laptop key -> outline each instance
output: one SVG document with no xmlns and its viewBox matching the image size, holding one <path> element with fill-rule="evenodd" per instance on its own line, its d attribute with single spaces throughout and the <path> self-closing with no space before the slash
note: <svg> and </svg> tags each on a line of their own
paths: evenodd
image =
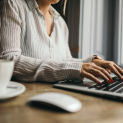
<svg viewBox="0 0 123 123">
<path fill-rule="evenodd" d="M 118 81 L 114 83 L 113 82 L 111 86 L 110 83 L 104 90 L 104 91 L 108 91 L 112 88 L 116 86 L 122 82 L 118 82 Z"/>
<path fill-rule="evenodd" d="M 123 88 L 122 88 L 118 91 L 116 92 L 118 93 L 123 93 Z"/>
<path fill-rule="evenodd" d="M 104 84 L 100 86 L 95 87 L 97 88 L 95 89 L 100 90 L 107 86 L 108 85 Z"/>
<path fill-rule="evenodd" d="M 96 88 L 100 88 L 104 85 L 106 84 L 100 84 L 102 85 L 97 84 L 89 87 L 88 86 L 89 89 L 93 88 L 98 89 Z"/>
<path fill-rule="evenodd" d="M 111 90 L 111 92 L 114 92 L 123 86 L 123 83 L 120 83 L 120 84 Z"/>
<path fill-rule="evenodd" d="M 116 77 L 111 78 L 115 81 L 121 81 L 121 79 L 116 76 Z"/>
</svg>

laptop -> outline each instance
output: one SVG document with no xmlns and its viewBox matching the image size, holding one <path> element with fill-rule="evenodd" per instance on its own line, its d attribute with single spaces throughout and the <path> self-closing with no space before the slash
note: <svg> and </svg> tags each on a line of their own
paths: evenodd
<svg viewBox="0 0 123 123">
<path fill-rule="evenodd" d="M 106 97 L 115 98 L 123 100 L 123 80 L 121 80 L 116 76 L 114 75 L 116 74 L 111 73 L 112 78 L 114 81 L 114 83 L 108 84 L 104 82 L 105 81 L 101 79 L 99 80 L 103 83 L 101 85 L 97 84 L 94 82 L 86 78 L 84 78 L 84 79 L 81 83 L 80 81 L 76 81 L 70 80 L 60 81 L 56 84 L 54 84 L 55 87 L 67 89 L 72 90 L 83 92 L 96 95 L 100 95 Z"/>
</svg>

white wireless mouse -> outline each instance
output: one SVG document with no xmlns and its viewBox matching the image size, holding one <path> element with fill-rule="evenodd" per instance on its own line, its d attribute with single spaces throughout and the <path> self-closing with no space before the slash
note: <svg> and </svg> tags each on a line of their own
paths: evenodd
<svg viewBox="0 0 123 123">
<path fill-rule="evenodd" d="M 52 105 L 60 108 L 69 112 L 75 112 L 79 111 L 82 107 L 82 103 L 77 99 L 71 96 L 65 94 L 53 92 L 47 92 L 45 93 L 39 94 L 30 98 L 29 97 L 29 101 L 41 102 L 46 103 L 50 105 Z"/>
</svg>

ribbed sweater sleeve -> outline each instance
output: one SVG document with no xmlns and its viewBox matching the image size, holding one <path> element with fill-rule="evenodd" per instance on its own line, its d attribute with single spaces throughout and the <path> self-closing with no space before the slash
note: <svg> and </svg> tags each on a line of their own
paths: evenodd
<svg viewBox="0 0 123 123">
<path fill-rule="evenodd" d="M 80 74 L 82 65 L 83 64 L 83 60 L 73 60 L 73 58 L 67 58 L 64 60 L 55 60 L 50 58 L 42 59 L 34 58 L 22 55 L 21 42 L 20 44 L 21 39 L 22 29 L 22 21 L 19 15 L 19 12 L 18 7 L 14 1 L 16 0 L 6 0 L 6 1 L 2 8 L 1 9 L 2 13 L 1 24 L 1 32 L 0 37 L 1 35 L 0 41 L 1 49 L 0 49 L 2 56 L 3 59 L 10 60 L 14 60 L 15 64 L 14 68 L 13 77 L 14 78 L 21 81 L 28 82 L 40 81 L 49 82 L 57 82 L 55 81 L 70 79 L 81 80 Z M 27 50 L 29 49 L 24 49 Z"/>
</svg>

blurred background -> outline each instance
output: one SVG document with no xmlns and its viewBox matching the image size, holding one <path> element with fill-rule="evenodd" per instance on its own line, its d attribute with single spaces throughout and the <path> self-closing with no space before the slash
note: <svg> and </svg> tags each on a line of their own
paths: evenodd
<svg viewBox="0 0 123 123">
<path fill-rule="evenodd" d="M 98 55 L 106 60 L 110 60 L 115 62 L 117 64 L 122 67 L 123 65 L 123 14 L 123 0 L 68 0 L 67 3 L 66 10 L 66 14 L 64 17 L 62 12 L 63 4 L 61 0 L 58 4 L 52 6 L 61 14 L 65 20 L 68 26 L 69 30 L 69 44 L 71 52 L 73 57 L 78 58 L 83 58 L 83 59 L 94 54 Z"/>
</svg>

